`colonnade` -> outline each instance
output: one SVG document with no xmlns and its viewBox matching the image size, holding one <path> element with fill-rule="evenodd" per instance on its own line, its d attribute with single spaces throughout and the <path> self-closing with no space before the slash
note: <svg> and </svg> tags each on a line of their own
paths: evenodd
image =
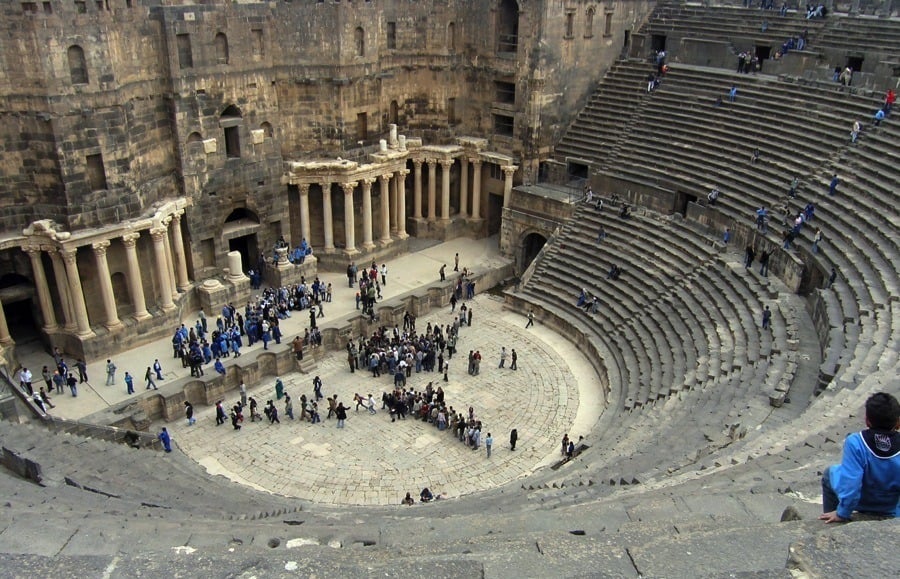
<svg viewBox="0 0 900 579">
<path fill-rule="evenodd" d="M 410 172 L 406 168 L 345 181 L 334 175 L 331 179 L 309 176 L 309 182 L 297 184 L 299 198 L 300 236 L 311 241 L 310 208 L 309 196 L 311 184 L 318 182 L 322 190 L 322 204 L 324 252 L 331 253 L 335 251 L 333 203 L 333 184 L 339 185 L 343 195 L 344 249 L 350 253 L 374 248 L 376 243 L 387 246 L 394 237 L 402 239 L 407 237 L 406 179 Z M 416 157 L 411 159 L 413 166 L 412 173 L 413 197 L 412 218 L 429 222 L 449 222 L 451 218 L 451 172 L 458 159 L 460 164 L 459 202 L 458 217 L 465 219 L 480 220 L 482 203 L 482 168 L 484 158 L 463 155 L 455 157 Z M 504 175 L 504 208 L 509 204 L 513 183 L 513 177 L 518 167 L 514 165 L 500 165 Z M 361 190 L 362 243 L 358 249 L 356 235 L 356 207 L 354 200 L 357 189 Z M 378 224 L 374 224 L 372 197 L 374 185 L 379 193 Z M 427 189 L 423 187 L 423 171 L 427 169 Z"/>
<path fill-rule="evenodd" d="M 121 243 L 124 249 L 128 290 L 133 309 L 133 317 L 139 321 L 149 319 L 142 278 L 151 268 L 146 265 L 142 267 L 137 250 L 138 241 L 145 231 L 151 240 L 153 251 L 153 264 L 158 290 L 158 306 L 165 312 L 174 310 L 178 291 L 190 287 L 181 226 L 184 209 L 158 220 L 147 230 L 132 230 L 117 237 L 102 239 L 80 247 L 75 240 L 55 243 L 34 236 L 21 248 L 30 258 L 34 284 L 42 314 L 44 331 L 50 333 L 63 329 L 84 338 L 94 335 L 88 313 L 77 256 L 80 249 L 90 247 L 96 267 L 103 314 L 102 324 L 112 331 L 124 326 L 118 315 L 107 254 L 113 243 Z M 50 257 L 63 320 L 58 320 L 43 261 L 44 252 Z M 0 343 L 10 339 L 5 317 L 0 306 Z"/>
</svg>

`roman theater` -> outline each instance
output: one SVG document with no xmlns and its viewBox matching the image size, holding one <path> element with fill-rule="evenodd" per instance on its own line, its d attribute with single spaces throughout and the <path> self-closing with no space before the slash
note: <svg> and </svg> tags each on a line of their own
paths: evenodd
<svg viewBox="0 0 900 579">
<path fill-rule="evenodd" d="M 897 521 L 860 513 L 848 524 L 822 523 L 822 471 L 841 460 L 844 437 L 865 427 L 864 402 L 874 392 L 900 393 L 900 196 L 900 134 L 891 107 L 900 83 L 900 13 L 891 0 L 826 0 L 813 4 L 748 0 L 7 0 L 0 43 L 0 549 L 4 577 L 227 577 L 888 577 L 900 574 Z M 394 387 L 430 397 L 433 390 L 474 429 L 438 426 L 437 411 L 394 413 Z M 236 313 L 241 356 L 225 350 L 203 360 L 203 337 L 226 335 Z M 262 409 L 272 400 L 280 420 L 228 417 L 242 391 Z M 408 348 L 407 332 L 433 356 L 395 370 L 390 348 Z M 194 370 L 179 357 L 181 325 L 201 358 Z M 327 397 L 348 407 L 345 426 L 329 415 Z M 320 423 L 304 416 L 321 381 Z M 300 307 L 316 281 L 323 298 Z M 418 501 L 426 487 L 436 500 Z"/>
</svg>

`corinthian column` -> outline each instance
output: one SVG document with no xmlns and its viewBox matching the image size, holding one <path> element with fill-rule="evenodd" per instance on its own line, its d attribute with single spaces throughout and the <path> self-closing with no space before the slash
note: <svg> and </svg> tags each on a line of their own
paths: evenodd
<svg viewBox="0 0 900 579">
<path fill-rule="evenodd" d="M 398 212 L 397 221 L 398 219 L 397 229 L 399 238 L 404 239 L 408 238 L 406 227 L 407 212 L 406 207 L 406 177 L 411 172 L 407 169 L 403 169 L 398 172 L 397 182 L 398 190 Z"/>
<path fill-rule="evenodd" d="M 165 238 L 168 228 L 162 227 L 150 229 L 151 238 L 153 242 L 154 254 L 154 258 L 159 286 L 160 307 L 165 311 L 170 311 L 175 308 L 172 296 L 172 292 L 169 286 L 170 279 L 167 269 L 167 260 L 165 248 Z"/>
<path fill-rule="evenodd" d="M 333 233 L 333 220 L 331 196 L 331 183 L 321 183 L 323 198 L 323 220 L 324 242 L 324 249 L 326 253 L 333 252 L 334 248 Z"/>
<path fill-rule="evenodd" d="M 468 209 L 468 159 L 465 157 L 460 157 L 460 196 L 459 213 L 460 217 L 465 218 L 467 217 Z"/>
<path fill-rule="evenodd" d="M 89 322 L 86 305 L 84 299 L 83 290 L 77 265 L 77 248 L 73 249 L 61 249 L 60 253 L 64 261 L 70 293 L 74 310 L 78 335 L 82 337 L 88 337 L 93 335 Z"/>
<path fill-rule="evenodd" d="M 518 167 L 513 165 L 501 167 L 505 177 L 504 184 L 504 197 L 503 206 L 504 208 L 508 206 L 510 202 L 513 183 L 513 176 Z"/>
<path fill-rule="evenodd" d="M 435 221 L 436 217 L 436 160 L 427 160 L 428 170 L 428 221 L 431 222 Z"/>
<path fill-rule="evenodd" d="M 450 219 L 450 172 L 453 164 L 453 160 L 441 160 L 440 163 L 442 167 L 442 180 L 441 203 L 441 220 L 446 221 Z"/>
<path fill-rule="evenodd" d="M 362 181 L 363 193 L 363 204 L 362 208 L 363 218 L 363 248 L 368 250 L 375 247 L 373 242 L 372 211 L 372 207 L 371 188 L 376 179 L 367 178 Z"/>
<path fill-rule="evenodd" d="M 357 184 L 356 182 L 350 182 L 346 183 L 342 183 L 341 186 L 344 192 L 344 215 L 345 237 L 346 252 L 355 252 L 355 226 L 353 196 L 354 190 Z"/>
<path fill-rule="evenodd" d="M 385 174 L 380 176 L 381 194 L 381 241 L 384 245 L 391 243 L 390 230 L 390 221 L 389 194 L 391 174 Z"/>
<path fill-rule="evenodd" d="M 481 173 L 482 161 L 479 159 L 472 159 L 473 171 L 473 181 L 472 192 L 473 196 L 472 207 L 472 219 L 476 220 L 481 219 L 480 214 L 481 200 L 480 196 L 481 192 Z"/>
<path fill-rule="evenodd" d="M 309 200 L 309 184 L 299 184 L 298 186 L 300 202 L 300 215 L 301 237 L 309 242 L 311 238 L 310 235 L 310 223 Z M 299 245 L 299 243 L 295 241 L 295 245 Z"/>
<path fill-rule="evenodd" d="M 184 212 L 181 211 L 173 215 L 172 228 L 172 235 L 175 253 L 177 280 L 177 286 L 179 290 L 186 291 L 190 286 L 190 281 L 188 277 L 186 258 L 181 226 L 181 219 Z"/>
<path fill-rule="evenodd" d="M 60 297 L 64 320 L 64 327 L 66 331 L 73 332 L 76 330 L 75 315 L 69 288 L 68 279 L 62 257 L 57 249 L 52 248 L 47 250 L 47 252 L 51 259 L 58 292 Z"/>
<path fill-rule="evenodd" d="M 2 303 L 0 303 L 0 346 L 4 346 L 12 344 L 13 342 L 11 335 L 10 335 L 5 314 Z"/>
<path fill-rule="evenodd" d="M 45 332 L 50 332 L 57 329 L 57 323 L 56 318 L 41 256 L 42 252 L 40 248 L 36 246 L 31 246 L 23 248 L 30 258 L 33 274 L 35 287 L 37 292 L 43 319 Z M 65 297 L 60 295 L 61 299 Z"/>
<path fill-rule="evenodd" d="M 136 250 L 136 243 L 140 236 L 140 232 L 132 232 L 122 236 L 123 244 L 125 248 L 128 283 L 131 299 L 134 311 L 133 315 L 136 320 L 140 321 L 151 318 L 151 314 L 147 311 L 139 262 Z"/>
<path fill-rule="evenodd" d="M 423 161 L 420 159 L 413 159 L 414 171 L 414 212 L 413 217 L 417 219 L 422 219 L 422 165 Z"/>
<path fill-rule="evenodd" d="M 104 307 L 106 321 L 104 325 L 111 330 L 121 327 L 122 324 L 118 317 L 116 308 L 114 292 L 111 280 L 107 257 L 107 250 L 110 245 L 110 241 L 105 240 L 93 244 L 92 247 L 96 262 L 100 287 L 100 291 Z"/>
</svg>

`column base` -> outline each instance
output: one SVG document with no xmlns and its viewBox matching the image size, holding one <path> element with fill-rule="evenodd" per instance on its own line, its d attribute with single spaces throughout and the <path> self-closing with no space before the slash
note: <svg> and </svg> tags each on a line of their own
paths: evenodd
<svg viewBox="0 0 900 579">
<path fill-rule="evenodd" d="M 83 333 L 78 333 L 74 334 L 79 338 L 82 339 L 86 339 L 91 338 L 96 336 L 95 332 L 92 331 L 94 330 L 88 330 L 87 332 Z"/>
<path fill-rule="evenodd" d="M 382 239 L 377 243 L 382 247 L 386 247 L 392 244 L 393 243 L 393 239 Z"/>
<path fill-rule="evenodd" d="M 326 254 L 331 254 L 335 253 L 336 249 L 335 247 L 326 247 L 321 251 Z"/>
<path fill-rule="evenodd" d="M 112 332 L 120 330 L 124 328 L 124 324 L 119 320 L 118 319 L 115 323 L 109 324 L 103 324 L 107 329 L 108 331 Z"/>
<path fill-rule="evenodd" d="M 178 292 L 183 293 L 185 293 L 190 290 L 193 286 L 194 285 L 190 282 L 178 286 Z"/>
<path fill-rule="evenodd" d="M 138 322 L 144 321 L 152 318 L 152 316 L 148 311 L 144 311 L 133 314 L 133 319 Z"/>
<path fill-rule="evenodd" d="M 348 257 L 354 257 L 360 254 L 360 251 L 355 248 L 351 248 L 349 249 L 345 249 L 343 250 L 343 254 Z"/>
<path fill-rule="evenodd" d="M 178 308 L 173 304 L 168 304 L 170 305 L 161 305 L 160 308 L 165 312 L 169 312 L 173 311 Z"/>
<path fill-rule="evenodd" d="M 408 233 L 404 231 L 402 232 L 398 232 L 397 237 L 399 238 L 397 239 L 403 240 L 407 239 L 410 237 Z"/>
<path fill-rule="evenodd" d="M 365 250 L 371 250 L 375 248 L 376 244 L 372 242 L 367 242 L 369 243 L 363 243 L 361 247 Z"/>
</svg>

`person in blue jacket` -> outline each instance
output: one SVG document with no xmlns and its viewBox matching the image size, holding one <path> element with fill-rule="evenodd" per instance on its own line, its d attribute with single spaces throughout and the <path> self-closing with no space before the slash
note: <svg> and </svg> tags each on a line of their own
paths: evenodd
<svg viewBox="0 0 900 579">
<path fill-rule="evenodd" d="M 882 392 L 873 395 L 865 402 L 867 430 L 850 434 L 844 441 L 842 464 L 827 467 L 822 478 L 823 496 L 823 514 L 818 518 L 828 523 L 849 521 L 854 511 L 889 517 L 900 517 L 900 433 L 900 404 L 893 395 Z"/>
</svg>

